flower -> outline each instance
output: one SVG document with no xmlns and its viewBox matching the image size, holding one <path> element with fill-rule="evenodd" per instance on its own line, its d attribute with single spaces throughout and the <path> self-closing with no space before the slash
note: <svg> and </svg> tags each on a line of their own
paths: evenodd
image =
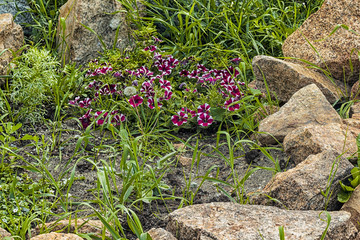
<svg viewBox="0 0 360 240">
<path fill-rule="evenodd" d="M 212 124 L 213 120 L 213 119 L 209 114 L 205 113 L 201 113 L 201 115 L 200 113 L 198 117 L 197 121 L 198 119 L 198 124 L 201 126 L 206 127 Z"/>
<path fill-rule="evenodd" d="M 202 105 L 198 106 L 197 111 L 198 109 L 197 114 L 199 115 L 203 113 L 207 113 L 208 114 L 210 110 L 210 105 L 206 103 L 205 103 Z"/>
<path fill-rule="evenodd" d="M 81 122 L 82 126 L 84 129 L 88 127 L 91 123 L 91 117 L 92 117 L 90 113 L 91 113 L 92 109 L 89 109 L 83 116 L 79 118 L 80 122 Z"/>
<path fill-rule="evenodd" d="M 150 109 L 154 109 L 155 107 L 155 102 L 153 98 L 151 97 L 149 97 L 147 101 L 147 105 Z M 160 102 L 160 99 L 157 99 L 157 103 L 159 109 L 160 107 L 161 109 L 162 105 Z"/>
<path fill-rule="evenodd" d="M 188 84 L 184 83 L 186 82 L 182 82 L 179 86 L 179 89 L 181 89 Z"/>
<path fill-rule="evenodd" d="M 239 64 L 240 61 L 241 63 L 242 59 L 240 58 L 234 58 L 230 60 L 232 62 L 236 64 Z"/>
<path fill-rule="evenodd" d="M 239 110 L 240 108 L 240 104 L 237 103 L 237 104 L 232 105 L 231 104 L 237 101 L 237 99 L 235 98 L 230 98 L 230 99 L 224 102 L 224 106 L 230 111 L 232 111 Z M 232 106 L 228 106 L 230 105 L 231 105 Z"/>
<path fill-rule="evenodd" d="M 103 116 L 97 120 L 96 123 L 98 125 L 103 125 L 107 118 L 108 114 L 109 113 L 104 111 L 106 110 L 101 110 L 103 111 L 99 111 L 94 114 L 94 118 L 96 119 L 101 115 Z"/>
<path fill-rule="evenodd" d="M 170 91 L 172 88 L 170 81 L 164 80 L 165 79 L 160 79 L 159 81 L 161 88 L 166 89 L 164 90 Z"/>
<path fill-rule="evenodd" d="M 164 95 L 164 99 L 166 100 L 170 100 L 171 98 L 173 93 L 170 91 L 165 91 Z"/>
<path fill-rule="evenodd" d="M 146 48 L 145 46 L 144 51 L 149 51 L 150 49 L 150 52 L 154 52 L 157 48 L 156 46 L 152 45 L 147 47 Z"/>
<path fill-rule="evenodd" d="M 114 115 L 112 120 L 110 121 L 114 124 L 119 125 L 126 120 L 126 118 L 124 114 L 117 114 L 115 115 Z"/>
<path fill-rule="evenodd" d="M 164 41 L 154 36 L 152 36 L 153 39 L 155 43 L 160 43 Z"/>
<path fill-rule="evenodd" d="M 180 109 L 182 110 L 181 111 L 185 113 L 188 113 L 192 116 L 190 117 L 195 117 L 196 116 L 196 112 L 185 107 L 184 107 Z"/>
<path fill-rule="evenodd" d="M 130 96 L 135 95 L 137 92 L 136 88 L 135 88 L 131 86 L 130 87 L 126 87 L 124 90 L 124 92 L 125 96 L 129 97 Z"/>
<path fill-rule="evenodd" d="M 79 102 L 79 106 L 82 108 L 88 108 L 90 105 L 92 101 L 90 98 L 85 98 L 84 100 Z"/>
<path fill-rule="evenodd" d="M 76 106 L 78 101 L 80 98 L 79 96 L 74 99 L 75 100 L 71 100 L 70 99 L 69 104 L 72 105 Z"/>
<path fill-rule="evenodd" d="M 129 102 L 132 107 L 136 107 L 142 104 L 143 102 L 143 98 L 138 95 L 136 95 L 132 96 L 129 100 Z"/>
<path fill-rule="evenodd" d="M 172 121 L 174 125 L 178 126 L 182 126 L 181 125 L 187 122 L 188 116 L 186 113 L 180 111 L 176 114 L 178 115 L 173 115 L 171 119 L 171 121 Z"/>
</svg>

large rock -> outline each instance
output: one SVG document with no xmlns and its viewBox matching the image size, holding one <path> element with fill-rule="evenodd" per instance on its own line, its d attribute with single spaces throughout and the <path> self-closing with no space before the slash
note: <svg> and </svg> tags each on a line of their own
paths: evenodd
<svg viewBox="0 0 360 240">
<path fill-rule="evenodd" d="M 0 228 L 0 239 L 2 239 L 6 237 L 11 237 L 11 234 L 4 229 L 2 228 Z M 13 239 L 12 237 L 11 239 Z"/>
<path fill-rule="evenodd" d="M 331 150 L 329 151 L 325 151 L 316 155 L 310 155 L 305 160 L 295 167 L 285 172 L 277 173 L 275 176 L 265 187 L 259 194 L 254 196 L 252 200 L 255 204 L 264 205 L 271 205 L 281 207 L 285 207 L 294 210 L 324 210 L 327 204 L 327 210 L 339 210 L 339 203 L 337 200 L 337 194 L 340 190 L 339 180 L 343 180 L 348 177 L 353 166 L 345 157 L 339 157 L 337 152 Z M 330 194 L 326 197 L 322 196 L 322 192 L 327 194 L 327 190 Z M 331 173 L 331 184 L 329 181 L 329 176 Z M 279 201 L 271 200 L 269 197 L 270 197 Z"/>
<path fill-rule="evenodd" d="M 22 29 L 20 25 L 14 23 L 12 14 L 6 13 L 0 15 L 0 54 L 3 50 L 8 49 L 16 52 L 23 46 L 24 38 L 24 34 Z M 8 66 L 13 56 L 11 51 L 5 51 L 0 57 L 0 75 L 5 75 L 7 72 Z"/>
<path fill-rule="evenodd" d="M 169 214 L 167 228 L 178 240 L 191 240 L 195 239 L 206 240 L 239 240 L 280 239 L 279 234 L 279 226 L 284 226 L 285 239 L 290 240 L 311 240 L 320 239 L 326 227 L 327 223 L 319 218 L 326 219 L 325 213 L 317 211 L 290 211 L 284 210 L 274 207 L 250 205 L 242 205 L 228 202 L 226 203 L 217 202 L 198 205 L 194 205 L 179 209 Z M 327 232 L 325 239 L 329 240 L 342 239 L 340 240 L 355 239 L 357 230 L 350 221 L 350 214 L 346 212 L 340 211 L 338 212 L 330 212 L 331 218 L 331 223 Z"/>
<path fill-rule="evenodd" d="M 70 60 L 82 65 L 88 63 L 90 60 L 99 56 L 98 52 L 103 50 L 102 44 L 96 35 L 80 24 L 82 24 L 94 30 L 102 39 L 108 48 L 113 46 L 115 39 L 116 31 L 118 26 L 121 26 L 116 46 L 123 49 L 128 43 L 129 28 L 125 22 L 125 17 L 123 13 L 109 14 L 122 10 L 122 7 L 118 0 L 108 0 L 104 1 L 98 0 L 68 0 L 60 9 L 59 22 L 61 18 L 65 18 L 66 28 L 64 32 L 60 23 L 58 25 L 58 31 L 57 40 L 60 44 L 59 51 L 68 63 Z M 63 37 L 65 37 L 66 44 L 64 44 Z"/>
<path fill-rule="evenodd" d="M 279 111 L 269 116 L 260 122 L 259 127 L 259 133 L 258 140 L 263 144 L 275 144 L 277 143 L 274 137 L 281 142 L 287 134 L 299 127 L 312 124 L 324 125 L 330 123 L 341 123 L 341 118 L 326 99 L 323 94 L 315 84 L 311 84 L 297 91 L 288 102 L 281 107 Z"/>
<path fill-rule="evenodd" d="M 344 93 L 345 88 L 343 83 L 338 81 L 333 82 L 323 74 L 314 71 L 303 66 L 267 56 L 256 56 L 253 60 L 252 64 L 256 80 L 256 86 L 263 92 L 267 91 L 265 86 L 264 79 L 265 78 L 268 87 L 271 94 L 276 96 L 281 102 L 287 102 L 295 92 L 308 85 L 313 83 L 317 85 L 330 103 L 334 103 L 341 97 L 341 93 Z"/>
<path fill-rule="evenodd" d="M 6 13 L 10 13 L 14 16 L 16 16 L 14 21 L 19 24 L 22 23 L 29 23 L 33 22 L 31 15 L 28 11 L 32 10 L 31 9 L 27 1 L 25 0 L 0 0 L 0 14 Z M 21 14 L 15 15 L 19 12 L 23 12 Z"/>
<path fill-rule="evenodd" d="M 356 187 L 349 200 L 345 203 L 341 209 L 341 210 L 350 212 L 351 214 L 351 219 L 352 223 L 356 226 L 359 231 L 360 229 L 360 224 L 359 226 L 360 220 L 360 185 Z"/>
<path fill-rule="evenodd" d="M 282 47 L 284 56 L 298 58 L 306 60 L 315 64 L 326 70 L 327 66 L 334 77 L 339 80 L 344 80 L 344 70 L 347 81 L 350 76 L 350 83 L 359 79 L 359 58 L 356 50 L 360 50 L 360 39 L 358 35 L 344 29 L 340 27 L 333 35 L 329 36 L 338 24 L 344 24 L 356 32 L 360 34 L 360 23 L 358 20 L 360 17 L 360 1 L 348 0 L 325 0 L 319 11 L 311 15 L 302 25 L 299 29 L 298 29 L 286 39 Z M 352 61 L 354 71 L 352 75 L 349 60 Z M 318 53 L 317 54 L 307 41 L 308 39 Z"/>
<path fill-rule="evenodd" d="M 84 239 L 74 234 L 68 233 L 70 234 L 60 233 L 50 232 L 52 233 L 43 234 L 33 237 L 29 240 L 82 240 Z"/>
<path fill-rule="evenodd" d="M 326 125 L 319 125 L 311 124 L 297 128 L 286 136 L 283 143 L 284 148 L 285 152 L 291 156 L 291 159 L 296 165 L 303 161 L 310 155 L 317 154 L 326 150 L 333 150 L 339 155 L 343 154 L 344 157 L 352 157 L 357 151 L 356 139 L 348 128 L 344 125 L 336 123 L 331 123 Z"/>
</svg>

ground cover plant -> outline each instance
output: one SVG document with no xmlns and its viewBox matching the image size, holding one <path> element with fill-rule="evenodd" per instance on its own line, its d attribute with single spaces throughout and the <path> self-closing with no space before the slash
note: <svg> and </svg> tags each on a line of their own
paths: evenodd
<svg viewBox="0 0 360 240">
<path fill-rule="evenodd" d="M 305 19 L 321 5 L 322 1 L 303 2 L 297 1 L 159 1 L 141 1 L 147 8 L 145 15 L 140 16 L 140 11 L 135 1 L 120 1 L 126 7 L 128 18 L 132 24 L 135 42 L 130 51 L 121 49 L 105 49 L 102 55 L 81 68 L 72 63 L 62 66 L 55 41 L 58 10 L 64 1 L 29 1 L 35 23 L 27 25 L 32 31 L 22 54 L 14 59 L 9 74 L 0 90 L 0 141 L 1 160 L 0 193 L 0 226 L 22 239 L 28 239 L 32 234 L 31 229 L 37 227 L 42 234 L 51 230 L 41 224 L 53 220 L 89 218 L 99 219 L 104 225 L 104 231 L 98 237 L 79 233 L 84 238 L 107 239 L 111 236 L 116 239 L 151 239 L 144 232 L 155 226 L 165 227 L 164 215 L 176 209 L 191 204 L 215 201 L 231 201 L 244 204 L 248 203 L 250 194 L 263 184 L 275 173 L 291 167 L 280 148 L 263 148 L 249 138 L 257 129 L 258 119 L 267 105 L 277 104 L 264 97 L 261 92 L 248 86 L 252 80 L 251 59 L 258 54 L 281 56 L 281 44 Z M 251 158 L 248 152 L 258 157 Z"/>
</svg>

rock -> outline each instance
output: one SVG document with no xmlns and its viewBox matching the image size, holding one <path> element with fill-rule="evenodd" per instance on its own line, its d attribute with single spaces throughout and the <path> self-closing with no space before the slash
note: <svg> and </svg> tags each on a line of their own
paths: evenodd
<svg viewBox="0 0 360 240">
<path fill-rule="evenodd" d="M 360 81 L 358 81 L 352 86 L 351 90 L 350 95 L 351 100 L 360 100 L 360 94 L 359 83 Z"/>
<path fill-rule="evenodd" d="M 282 141 L 288 133 L 299 127 L 311 124 L 315 124 L 324 125 L 330 123 L 341 123 L 341 118 L 319 89 L 314 83 L 303 88 L 296 92 L 288 102 L 281 107 L 279 111 L 269 116 L 260 122 L 259 127 L 259 132 L 258 140 L 263 144 L 275 144 L 278 142 L 272 137 L 275 137 L 278 141 Z M 270 133 L 270 135 L 265 133 Z"/>
<path fill-rule="evenodd" d="M 100 0 L 68 0 L 60 9 L 59 22 L 61 18 L 67 19 L 65 21 L 66 25 L 65 34 L 60 23 L 58 26 L 58 30 L 57 41 L 60 45 L 59 52 L 65 58 L 66 62 L 72 61 L 82 65 L 86 64 L 92 59 L 96 58 L 103 49 L 101 42 L 95 34 L 91 32 L 81 25 L 82 24 L 94 30 L 103 40 L 107 47 L 112 47 L 115 40 L 115 34 L 118 26 L 121 25 L 116 47 L 123 48 L 128 44 L 128 38 L 129 30 L 125 20 L 124 13 L 106 14 L 122 10 L 122 6 L 119 1 L 113 0 L 102 1 Z M 66 36 L 66 43 L 64 45 L 63 36 Z"/>
<path fill-rule="evenodd" d="M 6 237 L 11 237 L 11 234 L 7 231 L 4 229 L 0 227 L 0 239 L 2 239 Z M 11 239 L 13 239 L 12 237 Z"/>
<path fill-rule="evenodd" d="M 14 16 L 19 12 L 24 12 L 22 13 L 17 15 L 14 20 L 16 24 L 28 23 L 28 24 L 33 22 L 31 15 L 32 14 L 25 12 L 31 10 L 30 6 L 26 0 L 0 0 L 0 14 L 7 13 L 9 13 Z"/>
<path fill-rule="evenodd" d="M 341 209 L 342 210 L 351 213 L 351 221 L 358 230 L 360 230 L 360 224 L 359 226 L 360 220 L 360 185 L 356 187 L 349 200 L 345 203 Z"/>
<path fill-rule="evenodd" d="M 229 202 L 224 203 L 218 202 L 189 206 L 175 211 L 169 214 L 167 228 L 178 240 L 190 240 L 194 239 L 207 240 L 237 240 L 280 239 L 278 227 L 283 225 L 285 234 L 285 239 L 290 240 L 300 239 L 305 240 L 309 240 L 320 239 L 322 234 L 326 228 L 327 223 L 319 218 L 326 219 L 325 214 L 318 211 L 290 211 L 268 206 L 242 205 Z M 331 240 L 340 239 L 355 239 L 357 230 L 350 221 L 350 214 L 343 211 L 337 212 L 330 212 L 331 218 L 331 223 L 327 232 L 325 239 Z"/>
<path fill-rule="evenodd" d="M 193 159 L 188 157 L 183 156 L 179 156 L 178 159 L 181 165 L 184 166 L 191 166 Z"/>
<path fill-rule="evenodd" d="M 90 220 L 78 219 L 76 220 L 71 220 L 70 224 L 68 220 L 55 221 L 43 224 L 45 225 L 43 226 L 37 226 L 33 232 L 32 231 L 32 235 L 37 236 L 40 232 L 40 227 L 42 227 L 49 230 L 53 232 L 72 233 L 80 233 L 87 234 L 92 233 L 98 236 L 102 236 L 102 231 L 104 227 L 101 221 L 99 220 Z M 110 232 L 106 231 L 105 235 L 108 237 L 112 237 L 111 236 Z"/>
<path fill-rule="evenodd" d="M 326 201 L 328 201 L 326 209 L 330 211 L 339 209 L 339 203 L 337 200 L 337 194 L 340 190 L 339 180 L 343 180 L 348 177 L 353 166 L 345 157 L 339 157 L 338 153 L 333 150 L 328 150 L 318 154 L 308 156 L 305 160 L 295 167 L 285 172 L 277 173 L 274 178 L 270 181 L 260 193 L 252 198 L 253 202 L 260 205 L 271 205 L 281 207 L 285 207 L 292 210 L 324 210 L 326 206 Z M 322 192 L 326 193 L 328 189 L 330 193 L 332 193 L 330 197 L 326 198 L 322 195 Z M 333 180 L 329 189 L 329 175 L 332 174 Z M 275 199 L 279 201 L 270 200 L 268 196 Z"/>
<path fill-rule="evenodd" d="M 326 70 L 328 67 L 332 75 L 336 79 L 343 81 L 345 72 L 345 80 L 353 83 L 359 79 L 359 61 L 356 49 L 360 50 L 360 39 L 358 35 L 344 29 L 340 27 L 333 35 L 329 36 L 338 24 L 342 24 L 346 25 L 355 32 L 360 33 L 360 24 L 358 20 L 360 17 L 360 2 L 351 0 L 325 0 L 320 10 L 310 16 L 302 25 L 302 26 L 289 36 L 285 41 L 282 48 L 284 56 L 298 58 L 306 60 Z M 354 71 L 352 74 L 349 61 L 351 59 Z M 315 52 L 306 39 L 311 43 L 318 53 Z"/>
<path fill-rule="evenodd" d="M 13 17 L 10 13 L 0 14 L 0 53 L 6 49 L 10 49 L 16 52 L 23 46 L 24 38 L 24 34 L 22 28 L 17 24 L 13 23 Z M 6 75 L 9 64 L 13 57 L 11 51 L 6 51 L 1 55 L 0 60 L 0 75 Z"/>
<path fill-rule="evenodd" d="M 177 240 L 171 233 L 162 228 L 153 228 L 148 231 L 148 234 L 151 236 L 152 240 Z"/>
<path fill-rule="evenodd" d="M 84 239 L 74 234 L 68 233 L 70 234 L 60 233 L 50 232 L 52 233 L 43 234 L 33 237 L 29 240 L 82 240 Z"/>
<path fill-rule="evenodd" d="M 339 155 L 343 154 L 345 158 L 352 157 L 357 151 L 356 140 L 350 130 L 347 130 L 346 125 L 344 127 L 342 124 L 334 123 L 330 123 L 326 125 L 319 125 L 311 124 L 300 127 L 289 133 L 285 138 L 283 144 L 285 152 L 291 156 L 291 160 L 297 165 L 306 159 L 310 155 L 317 154 L 326 150 L 333 150 Z"/>
<path fill-rule="evenodd" d="M 360 121 L 360 102 L 355 102 L 350 108 L 350 117 L 353 119 L 359 119 Z"/>
<path fill-rule="evenodd" d="M 341 94 L 345 89 L 343 82 L 332 82 L 323 74 L 314 71 L 298 64 L 288 62 L 268 56 L 255 56 L 252 63 L 256 80 L 256 87 L 263 92 L 267 91 L 265 86 L 264 77 L 270 92 L 274 96 L 276 96 L 279 101 L 284 103 L 288 101 L 295 92 L 308 85 L 313 83 L 317 85 L 330 103 L 335 103 L 341 96 Z"/>
</svg>

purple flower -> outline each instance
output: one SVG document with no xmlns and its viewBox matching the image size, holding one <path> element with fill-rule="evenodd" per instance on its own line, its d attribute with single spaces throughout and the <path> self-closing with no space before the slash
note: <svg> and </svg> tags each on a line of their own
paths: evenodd
<svg viewBox="0 0 360 240">
<path fill-rule="evenodd" d="M 197 68 L 202 72 L 208 72 L 209 71 L 205 66 L 201 64 L 197 64 Z"/>
<path fill-rule="evenodd" d="M 135 108 L 136 107 L 142 104 L 143 102 L 143 98 L 138 95 L 133 95 L 135 96 L 132 96 L 129 100 L 130 105 Z"/>
<path fill-rule="evenodd" d="M 153 39 L 155 43 L 160 43 L 164 41 L 154 36 L 152 36 Z"/>
<path fill-rule="evenodd" d="M 149 97 L 147 101 L 147 105 L 150 109 L 154 109 L 155 107 L 155 102 L 153 98 L 151 97 Z M 161 102 L 160 104 L 160 99 L 158 99 L 157 104 L 160 109 L 162 106 Z"/>
<path fill-rule="evenodd" d="M 132 83 L 132 86 L 138 86 L 138 80 L 134 80 Z"/>
<path fill-rule="evenodd" d="M 80 122 L 81 122 L 82 126 L 84 129 L 88 127 L 91 123 L 91 117 L 92 117 L 90 113 L 91 113 L 92 109 L 89 109 L 83 116 L 79 118 Z"/>
<path fill-rule="evenodd" d="M 149 81 L 145 81 L 145 83 L 144 81 L 140 90 L 140 92 L 145 93 L 145 97 L 153 97 L 155 95 L 155 91 L 154 91 L 152 83 Z"/>
<path fill-rule="evenodd" d="M 236 64 L 238 64 L 243 60 L 240 58 L 234 58 L 230 60 L 232 62 Z"/>
<path fill-rule="evenodd" d="M 104 111 L 106 110 L 101 110 L 103 111 L 99 111 L 94 114 L 94 118 L 96 119 L 102 114 L 104 115 L 99 119 L 96 121 L 97 126 L 98 125 L 103 125 L 107 118 L 108 114 L 109 113 Z"/>
<path fill-rule="evenodd" d="M 154 75 L 154 73 L 152 72 L 144 66 L 143 66 L 138 69 L 137 70 L 135 75 L 139 77 L 139 76 L 143 76 L 148 77 Z"/>
<path fill-rule="evenodd" d="M 213 119 L 209 114 L 205 113 L 201 113 L 198 117 L 198 124 L 201 126 L 206 127 L 212 124 L 213 120 Z"/>
<path fill-rule="evenodd" d="M 75 100 L 71 100 L 70 99 L 69 104 L 72 105 L 76 106 L 78 101 L 80 98 L 79 96 L 74 99 Z"/>
<path fill-rule="evenodd" d="M 183 76 L 188 76 L 189 75 L 189 71 L 188 71 L 184 69 L 178 73 L 180 74 L 178 75 Z"/>
<path fill-rule="evenodd" d="M 88 108 L 90 105 L 92 101 L 90 98 L 85 98 L 84 100 L 79 102 L 79 107 L 84 108 Z"/>
<path fill-rule="evenodd" d="M 181 107 L 181 112 L 188 113 L 192 116 L 190 117 L 195 117 L 196 115 L 196 111 L 188 109 L 189 108 L 184 107 L 182 109 Z"/>
<path fill-rule="evenodd" d="M 236 103 L 238 104 L 233 104 L 232 106 L 231 103 L 232 104 L 233 103 L 237 101 L 238 100 L 234 98 L 230 98 L 230 99 L 224 102 L 224 106 L 230 111 L 232 111 L 239 110 L 240 108 L 240 104 Z M 231 106 L 230 106 L 228 105 L 231 105 Z"/>
<path fill-rule="evenodd" d="M 179 89 L 182 89 L 185 85 L 186 87 L 186 83 L 184 82 L 179 85 Z"/>
<path fill-rule="evenodd" d="M 197 110 L 197 114 L 199 115 L 203 113 L 207 113 L 208 114 L 210 110 L 210 105 L 206 103 L 205 104 L 198 106 Z"/>
<path fill-rule="evenodd" d="M 117 114 L 115 115 L 114 115 L 112 120 L 110 121 L 114 124 L 119 125 L 126 120 L 126 118 L 124 114 Z"/>
<path fill-rule="evenodd" d="M 124 76 L 122 74 L 119 70 L 118 72 L 114 72 L 113 75 L 113 77 L 119 78 Z"/>
<path fill-rule="evenodd" d="M 152 45 L 147 47 L 146 48 L 145 46 L 144 51 L 149 51 L 150 49 L 150 52 L 154 52 L 157 48 L 156 46 Z"/>
<path fill-rule="evenodd" d="M 174 125 L 178 126 L 182 126 L 181 125 L 187 122 L 188 116 L 186 113 L 180 111 L 176 114 L 178 115 L 173 115 L 171 119 L 171 121 L 172 121 Z"/>
<path fill-rule="evenodd" d="M 168 91 L 170 91 L 172 89 L 170 81 L 164 80 L 165 79 L 161 79 L 159 80 L 160 86 L 160 87 Z"/>
<path fill-rule="evenodd" d="M 166 100 L 170 100 L 171 98 L 173 93 L 170 91 L 165 91 L 164 95 L 164 99 Z"/>
</svg>

